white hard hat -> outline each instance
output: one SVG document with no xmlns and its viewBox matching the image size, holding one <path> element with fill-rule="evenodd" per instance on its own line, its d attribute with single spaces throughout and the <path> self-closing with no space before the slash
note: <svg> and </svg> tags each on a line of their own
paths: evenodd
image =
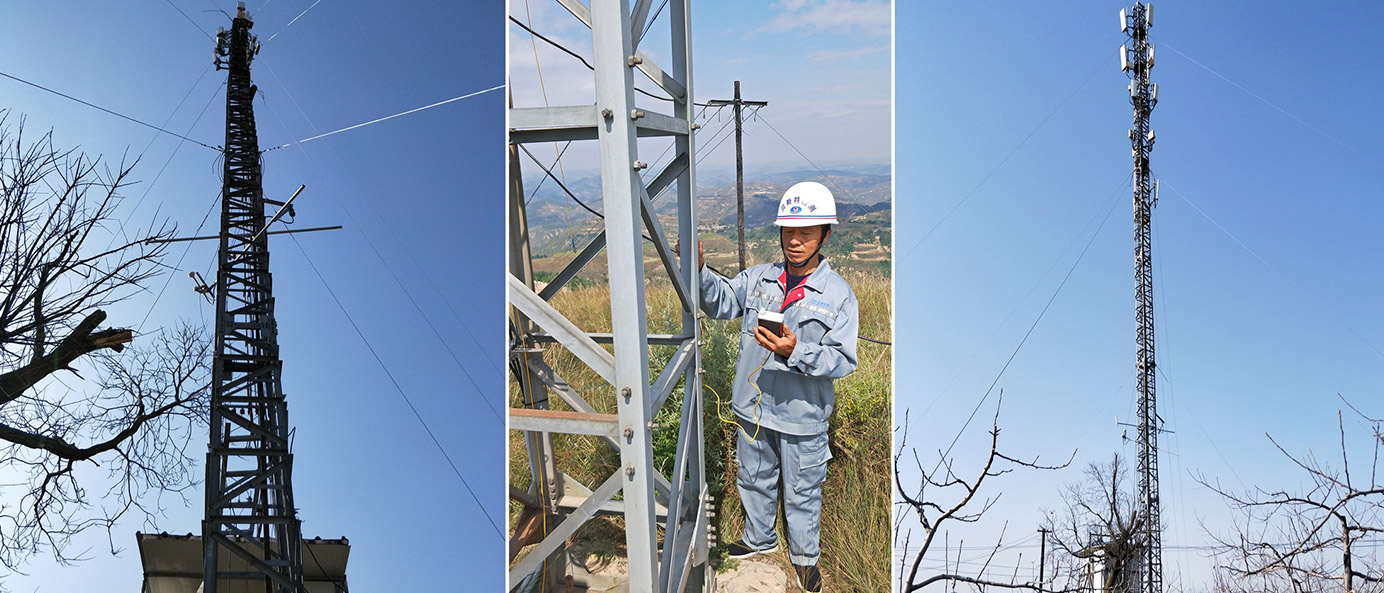
<svg viewBox="0 0 1384 593">
<path fill-rule="evenodd" d="M 781 198 L 775 224 L 784 227 L 803 227 L 827 224 L 832 225 L 839 224 L 836 215 L 836 208 L 833 195 L 827 187 L 818 182 L 800 182 L 789 188 Z"/>
</svg>

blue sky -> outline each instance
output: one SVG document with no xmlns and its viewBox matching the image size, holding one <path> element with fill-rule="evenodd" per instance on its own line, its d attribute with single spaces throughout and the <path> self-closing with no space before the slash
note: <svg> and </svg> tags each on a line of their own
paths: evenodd
<svg viewBox="0 0 1384 593">
<path fill-rule="evenodd" d="M 794 0 L 762 3 L 711 0 L 692 2 L 694 101 L 732 98 L 734 80 L 741 80 L 742 99 L 769 101 L 761 122 L 748 120 L 743 127 L 746 170 L 812 167 L 767 126 L 771 126 L 819 166 L 887 164 L 890 158 L 889 82 L 890 78 L 889 3 L 881 0 Z M 544 91 L 550 105 L 587 104 L 595 100 L 591 72 L 573 58 L 537 39 L 536 50 L 544 84 L 540 83 L 529 33 L 511 24 L 508 50 L 515 105 L 521 107 L 544 106 Z M 555 2 L 547 0 L 517 0 L 510 5 L 513 16 L 590 60 L 590 31 Z M 734 140 L 732 134 L 731 113 L 727 108 L 715 119 L 710 109 L 698 139 L 701 170 L 728 169 L 734 173 Z M 666 8 L 640 48 L 662 66 L 669 68 Z M 594 150 L 575 144 L 563 157 L 564 171 L 594 176 L 597 167 Z M 637 101 L 659 112 L 671 113 L 668 103 L 637 95 Z M 656 155 L 664 151 L 667 141 L 645 140 L 640 146 Z M 555 153 L 550 147 L 534 151 L 550 160 Z M 655 88 L 639 74 L 635 83 L 642 88 Z"/>
<path fill-rule="evenodd" d="M 343 224 L 344 230 L 271 239 L 285 391 L 295 432 L 295 492 L 306 536 L 349 537 L 353 546 L 348 576 L 356 590 L 448 590 L 463 582 L 476 590 L 499 590 L 503 582 L 503 541 L 401 396 L 404 391 L 497 524 L 504 525 L 504 423 L 481 398 L 502 410 L 503 270 L 503 90 L 493 92 L 264 154 L 265 196 L 285 200 L 300 183 L 308 187 L 296 202 L 298 227 Z M 261 148 L 274 146 L 504 84 L 502 4 L 434 2 L 407 8 L 358 1 L 250 0 L 249 7 L 263 50 L 252 65 Z M 0 25 L 1 71 L 216 146 L 224 141 L 224 73 L 211 69 L 214 31 L 229 25 L 235 2 L 28 3 L 10 8 Z M 0 79 L 0 106 L 26 117 L 30 132 L 53 130 L 57 143 L 118 161 L 122 152 L 142 158 L 133 176 L 142 182 L 126 191 L 132 221 L 164 215 L 179 225 L 179 235 L 194 234 L 220 190 L 217 153 L 7 79 Z M 141 577 L 134 531 L 200 532 L 200 490 L 186 509 L 175 499 L 157 527 L 126 520 L 111 535 L 121 554 L 112 558 L 105 533 L 91 533 L 73 547 L 92 558 L 73 567 L 58 567 L 42 555 L 3 584 L 17 591 L 137 590 Z M 212 308 L 191 290 L 188 270 L 213 278 L 214 242 L 194 243 L 162 293 L 163 279 L 110 314 L 113 325 L 136 325 L 160 295 L 145 332 L 181 318 L 211 322 Z M 378 363 L 326 287 L 330 287 L 383 363 Z M 215 213 L 198 234 L 216 234 Z M 171 250 L 170 265 L 185 253 L 182 244 Z"/>
<path fill-rule="evenodd" d="M 910 440 L 929 467 L 951 442 L 1067 274 L 1069 278 L 953 450 L 962 467 L 972 467 L 983 450 L 998 391 L 1004 391 L 1001 444 L 1013 454 L 1059 461 L 1076 451 L 1071 469 L 1055 472 L 1022 472 L 995 479 L 987 487 L 1004 495 L 982 523 L 954 529 L 950 540 L 989 546 L 1007 519 L 1009 548 L 993 563 L 1007 576 L 1017 564 L 1021 581 L 1036 573 L 1038 510 L 1060 508 L 1060 485 L 1077 480 L 1083 467 L 1117 452 L 1134 459 L 1133 431 L 1115 423 L 1134 421 L 1134 292 L 1127 78 L 1118 67 L 1120 2 L 1054 4 L 900 3 L 897 10 L 897 292 L 911 307 L 897 308 L 898 366 L 897 421 L 910 409 Z M 1153 223 L 1159 410 L 1166 422 L 1161 465 L 1166 583 L 1190 586 L 1209 583 L 1206 530 L 1225 532 L 1228 514 L 1224 502 L 1191 479 L 1196 474 L 1235 490 L 1257 486 L 1293 489 L 1304 480 L 1264 437 L 1268 432 L 1290 452 L 1339 459 L 1336 413 L 1342 396 L 1374 413 L 1384 375 L 1380 216 L 1379 87 L 1372 66 L 1382 56 L 1370 28 L 1384 13 L 1375 5 L 1328 11 L 1286 2 L 1243 4 L 1160 2 L 1151 32 L 1160 102 L 1151 117 L 1157 136 L 1150 167 L 1163 184 Z"/>
</svg>

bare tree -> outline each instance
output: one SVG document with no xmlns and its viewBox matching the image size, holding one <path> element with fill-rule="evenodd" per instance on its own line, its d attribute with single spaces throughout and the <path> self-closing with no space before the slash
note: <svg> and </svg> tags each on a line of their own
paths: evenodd
<svg viewBox="0 0 1384 593">
<path fill-rule="evenodd" d="M 1118 453 L 1113 455 L 1109 463 L 1092 462 L 1084 469 L 1084 480 L 1066 485 L 1063 496 L 1065 509 L 1061 514 L 1049 510 L 1043 529 L 1050 531 L 1053 547 L 1048 557 L 1055 581 L 1063 583 L 1066 588 L 1084 588 L 1101 592 L 1130 591 L 1137 585 L 1137 568 L 1142 548 L 1140 536 L 1145 526 L 1144 517 L 1138 514 L 1131 492 L 1126 486 L 1128 468 Z"/>
<path fill-rule="evenodd" d="M 1304 474 L 1308 484 L 1299 492 L 1258 488 L 1246 493 L 1234 493 L 1201 477 L 1197 480 L 1222 495 L 1242 515 L 1230 537 L 1215 536 L 1220 551 L 1231 559 L 1217 568 L 1237 580 L 1252 580 L 1262 585 L 1261 590 L 1304 592 L 1324 590 L 1342 590 L 1348 593 L 1384 590 L 1384 561 L 1375 550 L 1384 532 L 1384 485 L 1379 455 L 1384 442 L 1380 421 L 1354 410 L 1372 432 L 1372 449 L 1367 463 L 1353 465 L 1347 446 L 1345 419 L 1338 410 L 1340 453 L 1339 468 L 1309 452 L 1305 456 L 1291 454 L 1269 435 L 1270 442 Z M 1368 537 L 1373 545 L 1360 545 Z"/>
<path fill-rule="evenodd" d="M 922 563 L 948 525 L 977 522 L 994 505 L 1000 495 L 981 494 L 988 478 L 1001 476 L 1019 468 L 1054 470 L 1066 467 L 1071 461 L 1055 466 L 1040 465 L 1037 457 L 1027 461 L 1001 452 L 999 445 L 999 407 L 998 403 L 991 431 L 990 449 L 981 468 L 962 477 L 944 452 L 939 452 L 939 463 L 931 472 L 925 468 L 914 449 L 911 453 L 920 476 L 914 487 L 905 486 L 899 467 L 906 447 L 908 419 L 907 411 L 895 459 L 895 483 L 901 500 L 896 503 L 914 515 L 921 526 L 923 539 L 918 550 L 911 559 L 906 556 L 901 559 L 899 590 L 907 593 L 938 583 L 965 583 L 981 588 L 990 587 L 1014 589 L 1047 590 L 1039 583 L 1017 581 L 1017 574 L 1005 582 L 983 576 L 1002 545 L 1003 533 L 998 538 L 985 563 L 975 574 L 963 574 L 959 568 L 929 575 L 919 575 Z M 895 530 L 895 542 L 901 541 L 906 551 L 913 531 L 902 531 L 903 513 Z M 951 502 L 937 502 L 946 496 Z"/>
<path fill-rule="evenodd" d="M 77 151 L 55 148 L 50 131 L 34 140 L 25 137 L 23 121 L 11 126 L 7 112 L 0 111 L 0 473 L 0 563 L 14 571 L 26 557 L 47 549 L 61 562 L 76 560 L 66 552 L 72 535 L 93 527 L 108 527 L 133 508 L 150 520 L 162 511 L 159 500 L 146 504 L 142 495 L 150 490 L 180 492 L 193 485 L 195 460 L 185 450 L 197 423 L 203 421 L 207 400 L 209 343 L 203 330 L 186 326 L 136 338 L 130 328 L 105 327 L 106 308 L 129 298 L 159 273 L 163 244 L 155 240 L 171 234 L 169 226 L 153 224 L 133 234 L 116 212 L 134 164 L 123 163 L 113 169 Z"/>
</svg>

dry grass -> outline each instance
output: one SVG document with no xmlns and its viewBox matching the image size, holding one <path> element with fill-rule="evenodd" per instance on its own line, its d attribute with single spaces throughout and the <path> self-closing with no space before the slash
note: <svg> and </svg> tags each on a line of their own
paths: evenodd
<svg viewBox="0 0 1384 593">
<path fill-rule="evenodd" d="M 836 382 L 837 402 L 830 429 L 833 457 L 825 485 L 822 524 L 823 571 L 829 591 L 887 591 L 891 536 L 889 528 L 890 473 L 891 347 L 861 341 L 858 349 L 860 367 L 854 374 Z M 717 503 L 717 529 L 722 544 L 737 540 L 743 526 L 743 514 L 734 485 L 734 428 L 716 419 L 716 399 L 709 391 L 704 395 L 707 475 Z M 554 435 L 555 461 L 559 470 L 591 486 L 618 468 L 618 453 L 593 437 Z M 738 321 L 710 321 L 703 324 L 705 383 L 727 399 L 727 416 L 738 340 Z M 880 274 L 846 273 L 859 301 L 861 335 L 890 342 L 890 280 Z M 563 291 L 553 301 L 554 306 L 587 332 L 610 331 L 608 292 L 603 285 Z M 543 358 L 600 412 L 614 413 L 616 403 L 608 385 L 562 348 L 549 346 Z M 569 541 L 584 554 L 584 561 L 595 563 L 623 554 L 623 525 L 617 519 L 591 521 Z M 650 333 L 674 333 L 681 324 L 675 292 L 665 283 L 650 283 L 646 293 Z M 682 393 L 679 387 L 656 420 L 660 427 L 654 438 L 655 459 L 661 466 L 671 465 Z M 513 485 L 525 489 L 531 481 L 522 433 L 510 432 L 510 478 Z M 671 347 L 652 347 L 650 355 L 651 375 L 656 375 L 672 352 Z M 517 385 L 510 386 L 513 404 L 521 405 Z M 518 505 L 511 504 L 511 526 L 518 515 Z M 776 559 L 787 568 L 787 553 L 779 552 Z M 563 403 L 553 398 L 553 409 L 565 409 Z"/>
</svg>

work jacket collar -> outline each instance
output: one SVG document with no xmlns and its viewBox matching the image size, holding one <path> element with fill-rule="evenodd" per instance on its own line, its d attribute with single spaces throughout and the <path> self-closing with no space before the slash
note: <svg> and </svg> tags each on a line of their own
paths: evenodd
<svg viewBox="0 0 1384 593">
<path fill-rule="evenodd" d="M 826 257 L 822 256 L 820 262 L 814 271 L 808 276 L 803 285 L 808 288 L 819 294 L 824 292 L 827 284 L 827 277 L 831 271 Z M 775 272 L 771 274 L 767 274 L 761 277 L 761 281 L 777 284 L 778 286 L 780 278 L 786 271 L 787 267 L 786 262 L 779 261 L 773 264 Z"/>
</svg>

